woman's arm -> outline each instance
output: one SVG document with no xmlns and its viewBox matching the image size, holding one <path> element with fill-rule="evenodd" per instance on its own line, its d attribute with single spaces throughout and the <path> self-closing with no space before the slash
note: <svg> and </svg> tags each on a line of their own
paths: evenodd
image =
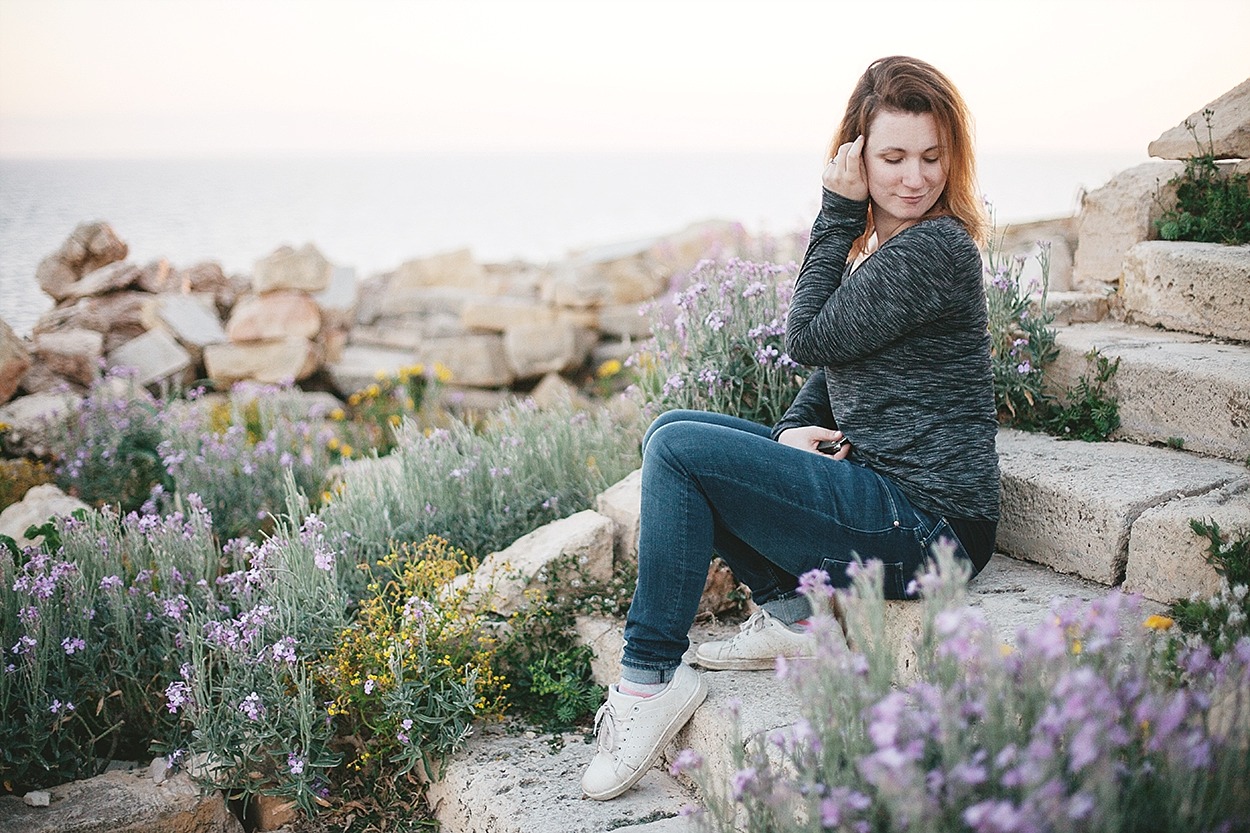
<svg viewBox="0 0 1250 833">
<path fill-rule="evenodd" d="M 787 429 L 808 426 L 819 426 L 833 430 L 839 428 L 831 409 L 824 368 L 818 368 L 808 378 L 783 416 L 773 427 L 772 436 L 774 440 L 778 439 L 781 433 Z"/>
<path fill-rule="evenodd" d="M 787 322 L 786 351 L 794 360 L 807 365 L 834 366 L 872 354 L 918 327 L 938 319 L 950 309 L 950 294 L 957 279 L 948 238 L 939 224 L 927 223 L 910 229 L 866 260 L 849 277 L 842 278 L 851 244 L 863 230 L 867 203 L 852 201 L 826 190 L 804 264 L 799 274 Z"/>
</svg>

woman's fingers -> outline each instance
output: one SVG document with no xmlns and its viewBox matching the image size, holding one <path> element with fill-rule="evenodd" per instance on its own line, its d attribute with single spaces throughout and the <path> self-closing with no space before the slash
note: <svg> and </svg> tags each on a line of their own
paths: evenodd
<svg viewBox="0 0 1250 833">
<path fill-rule="evenodd" d="M 855 141 L 841 144 L 827 165 L 822 178 L 826 188 L 850 199 L 859 200 L 866 199 L 868 195 L 865 171 L 862 159 L 862 152 L 865 138 L 861 135 Z"/>
</svg>

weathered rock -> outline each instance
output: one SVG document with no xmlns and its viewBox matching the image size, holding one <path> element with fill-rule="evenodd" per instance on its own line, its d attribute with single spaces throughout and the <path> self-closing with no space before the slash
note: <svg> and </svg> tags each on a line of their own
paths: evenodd
<svg viewBox="0 0 1250 833">
<path fill-rule="evenodd" d="M 41 289 L 58 301 L 66 297 L 65 293 L 83 275 L 115 262 L 123 260 L 128 255 L 128 246 L 116 236 L 112 228 L 106 223 L 95 222 L 79 224 L 57 251 L 42 260 L 37 268 L 36 279 Z"/>
<path fill-rule="evenodd" d="M 1162 505 L 1176 498 L 1209 492 L 1245 476 L 1244 467 L 1166 449 L 1136 446 L 1124 443 L 1082 443 L 1003 429 L 998 434 L 1002 501 L 997 543 L 1000 551 L 1113 587 L 1123 581 L 1131 524 L 1147 509 Z"/>
<path fill-rule="evenodd" d="M 88 509 L 87 505 L 77 498 L 68 495 L 53 484 L 40 484 L 29 489 L 22 500 L 5 508 L 0 514 L 0 535 L 6 535 L 14 539 L 19 547 L 36 546 L 42 541 L 42 536 L 37 536 L 33 539 L 25 539 L 24 534 L 31 525 L 38 526 L 55 517 L 66 516 L 79 509 Z"/>
<path fill-rule="evenodd" d="M 174 283 L 177 279 L 177 274 L 172 268 L 168 260 L 161 258 L 146 265 L 140 270 L 140 274 L 135 283 L 135 287 L 145 292 L 152 293 L 158 293 L 168 291 L 175 288 Z"/>
<path fill-rule="evenodd" d="M 1148 145 L 1149 156 L 1165 159 L 1181 160 L 1207 152 L 1208 138 L 1211 143 L 1211 150 L 1217 159 L 1250 159 L 1250 79 L 1247 79 L 1191 115 L 1180 124 L 1166 131 Z M 1207 110 L 1212 111 L 1209 136 L 1204 114 Z M 1196 142 L 1190 131 L 1192 125 L 1200 142 Z"/>
<path fill-rule="evenodd" d="M 1146 511 L 1134 522 L 1130 536 L 1124 590 L 1164 603 L 1185 599 L 1193 595 L 1205 598 L 1219 589 L 1219 576 L 1207 560 L 1208 540 L 1195 534 L 1190 525 L 1191 520 L 1216 523 L 1224 534 L 1233 536 L 1250 535 L 1250 479 L 1244 479 L 1207 494 L 1176 500 Z"/>
<path fill-rule="evenodd" d="M 1049 293 L 1046 299 L 1046 309 L 1053 315 L 1053 323 L 1059 327 L 1077 323 L 1089 323 L 1103 321 L 1110 314 L 1111 296 L 1106 292 L 1057 291 Z"/>
<path fill-rule="evenodd" d="M 326 289 L 316 295 L 314 299 L 321 312 L 323 335 L 326 331 L 340 330 L 347 333 L 355 322 L 357 303 L 357 274 L 354 267 L 336 267 L 332 269 L 330 282 Z"/>
<path fill-rule="evenodd" d="M 512 326 L 521 325 L 536 325 L 541 326 L 553 324 L 557 318 L 557 312 L 555 308 L 534 300 L 504 296 L 477 296 L 465 300 L 461 314 L 464 327 L 475 330 L 502 333 Z"/>
<path fill-rule="evenodd" d="M 1120 282 L 1125 254 L 1137 243 L 1157 238 L 1154 224 L 1166 208 L 1175 204 L 1175 188 L 1167 184 L 1184 169 L 1180 162 L 1147 162 L 1116 174 L 1106 185 L 1085 195 L 1080 212 L 1078 242 L 1074 257 L 1072 288 L 1093 291 L 1115 288 Z"/>
<path fill-rule="evenodd" d="M 563 403 L 568 403 L 577 408 L 585 410 L 591 407 L 590 401 L 579 392 L 578 388 L 556 373 L 547 373 L 529 394 L 529 398 L 533 400 L 540 409 L 547 409 L 555 407 Z"/>
<path fill-rule="evenodd" d="M 530 379 L 549 373 L 558 373 L 574 369 L 584 362 L 587 353 L 580 349 L 577 328 L 570 323 L 558 321 L 546 324 L 523 324 L 510 326 L 505 331 L 502 338 L 505 354 L 517 379 Z"/>
<path fill-rule="evenodd" d="M 63 296 L 64 300 L 103 295 L 129 288 L 137 282 L 142 273 L 138 267 L 125 262 L 118 262 L 100 268 L 86 274 L 64 291 Z"/>
<path fill-rule="evenodd" d="M 243 343 L 225 343 L 209 345 L 204 350 L 204 360 L 207 375 L 217 387 L 222 388 L 247 380 L 276 384 L 302 380 L 311 375 L 320 366 L 321 354 L 317 344 L 304 338 L 293 336 L 284 339 Z"/>
<path fill-rule="evenodd" d="M 637 469 L 597 496 L 596 501 L 596 510 L 613 521 L 614 558 L 617 566 L 637 562 L 638 542 L 640 527 L 641 505 L 641 469 Z"/>
<path fill-rule="evenodd" d="M 279 290 L 259 295 L 246 296 L 237 302 L 225 329 L 230 341 L 238 343 L 298 337 L 308 339 L 315 339 L 321 328 L 322 322 L 321 313 L 316 301 L 305 292 Z"/>
<path fill-rule="evenodd" d="M 1039 243 L 1044 241 L 1049 247 L 1049 286 L 1052 291 L 1066 291 L 1072 289 L 1072 274 L 1074 254 L 1077 246 L 1079 221 L 1077 217 L 1062 217 L 1007 225 L 994 245 L 1003 257 L 1022 256 L 1026 260 L 1020 277 L 1025 284 L 1035 279 L 1040 281 L 1042 274 L 1041 265 L 1037 258 L 1040 251 Z"/>
<path fill-rule="evenodd" d="M 548 524 L 520 538 L 510 546 L 485 558 L 472 578 L 465 574 L 452 583 L 455 588 L 472 584 L 470 598 L 478 600 L 489 594 L 490 608 L 504 616 L 521 609 L 524 603 L 524 591 L 535 584 L 550 582 L 559 587 L 577 587 L 571 582 L 590 580 L 607 582 L 612 576 L 613 521 L 592 510 L 586 510 Z"/>
<path fill-rule="evenodd" d="M 690 794 L 658 767 L 645 775 L 636 787 L 610 802 L 588 801 L 581 796 L 580 777 L 595 748 L 583 742 L 580 735 L 568 735 L 559 740 L 558 751 L 543 737 L 513 735 L 500 727 L 486 726 L 449 762 L 428 789 L 427 798 L 444 833 L 535 833 L 539 831 L 560 831 L 564 833 L 601 833 L 612 830 L 622 833 L 653 833 L 656 820 L 677 819 L 682 807 L 695 801 Z"/>
<path fill-rule="evenodd" d="M 101 360 L 103 356 L 104 338 L 102 334 L 93 330 L 76 329 L 35 335 L 33 352 L 37 360 L 50 372 L 80 385 L 89 386 L 99 375 Z"/>
<path fill-rule="evenodd" d="M 427 339 L 417 352 L 419 362 L 427 365 L 442 364 L 451 370 L 451 383 L 473 387 L 506 387 L 515 380 L 515 375 L 508 361 L 501 336 L 487 334 L 445 338 Z"/>
<path fill-rule="evenodd" d="M 462 417 L 470 419 L 476 419 L 485 417 L 496 412 L 515 397 L 509 390 L 496 389 L 461 388 L 449 386 L 438 388 L 438 406 Z"/>
<path fill-rule="evenodd" d="M 226 341 L 227 336 L 216 314 L 216 307 L 212 294 L 165 293 L 157 298 L 150 309 L 154 326 L 164 326 L 183 345 L 198 353 L 207 345 Z"/>
<path fill-rule="evenodd" d="M 104 351 L 108 353 L 130 340 L 141 335 L 149 329 L 154 317 L 152 312 L 156 299 L 149 293 L 134 291 L 121 291 L 102 296 L 95 296 L 67 302 L 43 314 L 33 328 L 35 334 L 76 329 L 92 330 L 105 334 Z"/>
<path fill-rule="evenodd" d="M 464 292 L 495 294 L 498 288 L 498 281 L 489 279 L 482 265 L 475 261 L 469 249 L 462 249 L 404 262 L 394 272 L 387 283 L 384 306 L 389 307 L 393 298 L 405 296 L 413 290 L 436 287 L 451 288 Z"/>
<path fill-rule="evenodd" d="M 4 449 L 11 456 L 47 457 L 51 454 L 54 435 L 54 427 L 64 415 L 74 412 L 81 404 L 83 397 L 75 393 L 52 392 L 40 392 L 17 398 L 0 407 L 0 422 L 9 428 L 2 434 Z"/>
<path fill-rule="evenodd" d="M 1134 322 L 1161 326 L 1170 329 L 1250 342 L 1250 274 L 1250 246 L 1227 246 L 1211 243 L 1149 241 L 1132 246 L 1124 259 L 1122 302 L 1127 318 Z"/>
<path fill-rule="evenodd" d="M 11 796 L 0 797 L 0 825 L 4 830 L 23 833 L 242 833 L 243 827 L 229 811 L 221 793 L 202 794 L 185 774 L 177 775 L 156 786 L 144 772 L 113 771 L 93 778 L 68 783 L 50 789 L 51 806 L 37 808 L 25 807 L 19 798 Z"/>
<path fill-rule="evenodd" d="M 11 399 L 24 375 L 31 365 L 30 353 L 24 341 L 18 337 L 7 323 L 0 318 L 0 406 Z"/>
<path fill-rule="evenodd" d="M 422 286 L 400 287 L 388 285 L 384 292 L 381 306 L 374 311 L 376 316 L 365 323 L 385 322 L 389 323 L 399 319 L 409 320 L 440 315 L 454 316 L 459 320 L 466 304 L 472 296 L 464 290 L 441 286 Z"/>
<path fill-rule="evenodd" d="M 1118 370 L 1106 386 L 1107 394 L 1116 399 L 1121 424 L 1115 436 L 1143 442 L 1182 444 L 1183 449 L 1239 462 L 1250 458 L 1250 345 L 1219 343 L 1198 336 L 1109 322 L 1057 329 L 1058 358 L 1047 369 L 1047 384 L 1057 393 L 1076 384 L 1080 376 L 1094 374 L 1085 356 L 1095 348 L 1109 361 L 1119 360 Z"/>
<path fill-rule="evenodd" d="M 183 382 L 188 380 L 183 375 L 192 368 L 192 356 L 170 334 L 160 329 L 155 329 L 127 342 L 108 354 L 107 363 L 110 368 L 123 367 L 135 369 L 137 384 L 144 386 L 168 379 Z"/>
<path fill-rule="evenodd" d="M 23 797 L 23 803 L 32 807 L 46 807 L 50 805 L 51 801 L 51 794 L 44 790 L 33 790 L 26 793 Z"/>
<path fill-rule="evenodd" d="M 297 250 L 285 245 L 255 263 L 252 278 L 252 290 L 258 294 L 279 290 L 299 290 L 316 293 L 326 289 L 330 282 L 332 265 L 310 242 Z"/>
<path fill-rule="evenodd" d="M 642 312 L 642 307 L 638 304 L 627 304 L 606 306 L 598 311 L 598 329 L 607 336 L 641 339 L 647 339 L 652 335 L 650 318 Z"/>
<path fill-rule="evenodd" d="M 392 374 L 418 363 L 414 349 L 390 349 L 349 343 L 343 350 L 338 360 L 328 365 L 326 369 L 337 391 L 342 394 L 348 395 L 367 386 L 375 380 L 378 373 Z"/>
</svg>

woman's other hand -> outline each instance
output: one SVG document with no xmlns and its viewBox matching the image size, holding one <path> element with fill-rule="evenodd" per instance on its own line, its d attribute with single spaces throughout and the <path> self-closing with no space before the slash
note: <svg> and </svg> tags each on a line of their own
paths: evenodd
<svg viewBox="0 0 1250 833">
<path fill-rule="evenodd" d="M 869 195 L 867 176 L 862 156 L 865 140 L 861 134 L 854 142 L 842 144 L 838 149 L 834 158 L 827 164 L 822 177 L 824 187 L 830 191 L 852 200 L 859 201 L 867 199 Z"/>
<path fill-rule="evenodd" d="M 803 450 L 815 453 L 822 453 L 817 450 L 817 444 L 824 441 L 844 441 L 842 446 L 834 455 L 824 455 L 836 460 L 845 459 L 851 453 L 851 445 L 840 430 L 833 430 L 817 426 L 806 426 L 787 429 L 778 436 L 779 443 Z"/>
</svg>

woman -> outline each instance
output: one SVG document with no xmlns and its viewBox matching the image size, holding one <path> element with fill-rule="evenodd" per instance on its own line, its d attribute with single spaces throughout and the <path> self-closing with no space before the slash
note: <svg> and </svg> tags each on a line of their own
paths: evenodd
<svg viewBox="0 0 1250 833">
<path fill-rule="evenodd" d="M 982 203 L 976 189 L 969 113 L 957 90 L 940 72 L 920 60 L 893 56 L 872 63 L 854 89 L 823 174 L 823 197 L 787 319 L 786 350 L 795 361 L 816 368 L 781 421 L 770 429 L 734 417 L 690 411 L 669 412 L 655 421 L 643 439 L 642 504 L 638 584 L 627 619 L 622 680 L 611 688 L 598 717 L 599 746 L 581 782 L 587 797 L 606 801 L 637 783 L 707 694 L 699 674 L 681 661 L 714 550 L 751 589 L 759 610 L 732 640 L 699 645 L 696 662 L 709 670 L 773 668 L 776 656 L 805 656 L 810 648 L 802 627 L 810 611 L 796 576 L 822 568 L 836 588 L 849 585 L 848 568 L 858 558 L 883 562 L 887 598 L 908 598 L 910 581 L 943 536 L 978 573 L 992 553 L 998 514 L 996 427 L 981 260 L 977 244 L 986 234 Z"/>
</svg>

